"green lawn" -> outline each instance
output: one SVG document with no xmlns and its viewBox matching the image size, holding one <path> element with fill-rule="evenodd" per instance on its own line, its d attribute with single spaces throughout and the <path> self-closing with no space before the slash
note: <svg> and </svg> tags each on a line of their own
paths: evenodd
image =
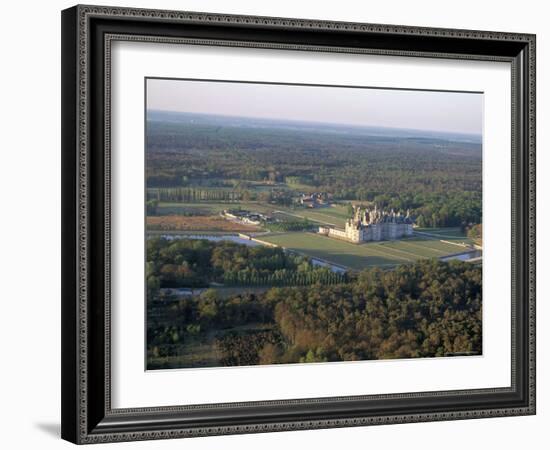
<svg viewBox="0 0 550 450">
<path fill-rule="evenodd" d="M 295 220 L 301 218 L 307 218 L 313 221 L 325 224 L 331 224 L 340 227 L 344 227 L 345 222 L 348 217 L 347 208 L 341 205 L 337 205 L 329 207 L 312 209 L 306 208 L 291 208 L 270 204 L 258 202 L 197 202 L 193 203 L 173 202 L 159 202 L 157 209 L 157 215 L 177 214 L 190 213 L 209 215 L 218 214 L 225 209 L 240 209 L 268 214 L 272 214 L 281 220 Z"/>
<path fill-rule="evenodd" d="M 445 228 L 414 228 L 415 233 L 418 233 L 417 236 L 424 236 L 432 238 L 450 241 L 460 243 L 472 244 L 475 242 L 469 238 L 461 231 L 460 227 L 449 227 Z"/>
<path fill-rule="evenodd" d="M 270 242 L 306 255 L 328 261 L 358 270 L 368 267 L 378 266 L 387 267 L 399 264 L 412 262 L 424 258 L 439 257 L 449 254 L 461 252 L 462 248 L 456 245 L 443 243 L 439 241 L 415 237 L 397 241 L 386 241 L 361 244 L 355 244 L 311 233 L 294 232 L 261 237 L 262 241 Z"/>
<path fill-rule="evenodd" d="M 328 224 L 343 228 L 348 217 L 347 207 L 340 205 L 333 205 L 333 206 L 321 208 L 297 208 L 293 209 L 289 208 L 278 208 L 278 211 L 285 214 L 310 219 L 310 220 L 324 224 Z"/>
<path fill-rule="evenodd" d="M 444 237 L 455 238 L 466 238 L 466 235 L 461 231 L 460 227 L 448 227 L 446 228 L 415 228 L 414 231 L 427 233 L 436 235 Z"/>
<path fill-rule="evenodd" d="M 443 242 L 435 239 L 427 239 L 420 237 L 412 237 L 403 240 L 382 242 L 374 244 L 387 249 L 389 248 L 412 253 L 421 258 L 439 257 L 468 250 L 462 246 Z"/>
<path fill-rule="evenodd" d="M 439 257 L 447 254 L 461 252 L 461 247 L 439 241 L 444 240 L 451 242 L 472 244 L 474 242 L 465 236 L 457 226 L 447 228 L 415 228 L 415 236 L 406 240 L 391 242 L 370 243 L 359 246 L 365 247 L 369 250 L 352 251 L 349 257 L 348 252 L 338 253 L 348 246 L 357 247 L 357 245 L 329 239 L 337 248 L 332 250 L 331 255 L 341 255 L 335 257 L 340 261 L 344 258 L 352 264 L 333 261 L 353 268 L 374 265 L 386 264 L 391 265 L 403 262 L 400 257 L 405 258 L 412 261 L 421 257 Z M 190 213 L 198 215 L 216 215 L 225 209 L 240 209 L 273 215 L 279 220 L 291 221 L 306 218 L 315 223 L 332 225 L 343 229 L 348 216 L 347 205 L 338 204 L 323 208 L 292 208 L 258 202 L 238 202 L 233 203 L 213 202 L 184 203 L 178 202 L 160 202 L 157 209 L 157 214 L 162 215 Z M 324 252 L 319 249 L 319 239 L 328 239 L 321 236 L 310 235 L 314 238 L 305 238 L 304 245 L 311 244 L 309 249 L 305 247 L 304 252 L 308 251 L 311 256 L 327 259 L 312 252 Z M 299 239 L 292 237 L 294 233 L 285 233 L 289 236 L 290 244 L 283 244 L 273 241 L 273 243 L 291 248 L 299 243 Z M 356 261 L 358 256 L 369 258 L 368 263 Z M 270 239 L 282 239 L 286 242 L 285 238 L 278 235 Z M 334 246 L 330 244 L 324 244 L 330 248 Z"/>
</svg>

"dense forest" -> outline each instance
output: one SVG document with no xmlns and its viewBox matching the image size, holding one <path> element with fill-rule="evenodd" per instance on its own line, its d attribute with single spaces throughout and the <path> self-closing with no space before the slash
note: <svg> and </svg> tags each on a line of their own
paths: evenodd
<svg viewBox="0 0 550 450">
<path fill-rule="evenodd" d="M 356 255 L 341 242 L 317 241 L 325 252 L 308 254 L 308 246 L 295 248 L 302 235 L 311 239 L 320 222 L 335 226 L 353 213 L 352 204 L 374 204 L 387 211 L 410 212 L 420 234 L 432 235 L 422 228 L 456 227 L 450 231 L 482 244 L 482 157 L 480 137 L 432 132 L 148 111 L 146 165 L 148 231 L 146 271 L 147 297 L 147 367 L 153 369 L 429 357 L 481 354 L 482 269 L 474 263 L 417 258 L 463 251 L 471 245 L 453 241 L 440 251 L 445 234 L 408 240 L 400 247 L 393 245 L 368 247 L 372 263 L 394 261 L 377 269 L 343 271 L 341 264 L 322 266 L 337 256 Z M 265 220 L 257 227 L 227 218 L 227 209 L 260 213 Z M 216 236 L 227 233 L 257 234 L 270 244 L 238 243 Z M 267 236 L 285 236 L 288 250 L 272 246 Z M 171 231 L 178 234 L 166 239 L 158 234 Z M 219 233 L 202 240 L 202 233 Z M 321 198 L 321 205 L 313 204 L 312 198 Z"/>
<path fill-rule="evenodd" d="M 156 288 L 165 287 L 184 287 L 193 288 L 208 287 L 213 282 L 222 283 L 228 286 L 275 286 L 343 283 L 347 281 L 347 275 L 334 272 L 327 268 L 316 266 L 307 258 L 291 253 L 286 253 L 281 247 L 250 246 L 239 244 L 224 240 L 215 242 L 203 239 L 179 239 L 171 240 L 158 237 L 147 240 L 147 254 L 146 275 L 147 285 L 151 295 Z"/>
<path fill-rule="evenodd" d="M 481 267 L 456 261 L 446 263 L 435 260 L 425 260 L 414 264 L 400 266 L 394 270 L 368 269 L 345 283 L 329 285 L 313 284 L 308 286 L 278 287 L 255 293 L 243 293 L 223 298 L 216 289 L 205 290 L 200 295 L 176 298 L 154 287 L 148 302 L 148 367 L 153 368 L 186 367 L 185 346 L 199 343 L 210 348 L 209 357 L 192 361 L 192 367 L 219 365 L 248 365 L 305 362 L 343 361 L 395 358 L 407 358 L 481 354 Z"/>
<path fill-rule="evenodd" d="M 162 120 L 154 115 L 147 123 L 147 187 L 164 189 L 157 192 L 163 201 L 176 200 L 180 201 L 239 200 L 258 200 L 288 204 L 289 198 L 282 187 L 305 191 L 329 192 L 336 201 L 369 201 L 402 210 L 411 209 L 424 226 L 459 226 L 472 223 L 481 223 L 481 145 L 479 138 L 392 130 L 336 127 L 313 125 L 298 127 L 276 122 L 259 123 L 246 119 L 232 119 L 182 114 Z M 273 183 L 273 190 L 259 192 L 252 187 L 255 182 Z"/>
</svg>

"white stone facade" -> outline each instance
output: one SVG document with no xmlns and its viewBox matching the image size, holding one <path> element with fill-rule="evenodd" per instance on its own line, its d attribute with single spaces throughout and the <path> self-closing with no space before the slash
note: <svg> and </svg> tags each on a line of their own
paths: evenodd
<svg viewBox="0 0 550 450">
<path fill-rule="evenodd" d="M 388 212 L 382 210 L 378 210 L 376 207 L 372 210 L 354 206 L 354 213 L 353 218 L 347 220 L 345 226 L 344 230 L 328 227 L 319 227 L 319 233 L 330 237 L 346 240 L 350 242 L 357 243 L 386 240 L 396 240 L 413 234 L 413 221 L 408 211 L 406 215 L 402 215 L 400 212 L 396 213 L 392 210 Z"/>
</svg>

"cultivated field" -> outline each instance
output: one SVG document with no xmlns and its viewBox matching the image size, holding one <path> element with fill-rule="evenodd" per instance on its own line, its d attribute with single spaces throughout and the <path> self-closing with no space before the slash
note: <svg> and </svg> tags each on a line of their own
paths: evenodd
<svg viewBox="0 0 550 450">
<path fill-rule="evenodd" d="M 360 245 L 330 238 L 312 233 L 296 233 L 284 233 L 262 236 L 263 241 L 269 242 L 312 257 L 321 259 L 358 270 L 368 267 L 377 266 L 389 267 L 394 265 L 413 262 L 422 258 L 436 258 L 465 250 L 462 246 L 444 243 L 434 239 L 427 239 L 414 237 L 403 240 L 365 243 Z"/>
<path fill-rule="evenodd" d="M 212 231 L 237 232 L 253 232 L 261 229 L 254 226 L 237 223 L 227 220 L 220 216 L 188 216 L 168 215 L 166 216 L 147 216 L 147 229 L 151 231 L 203 231 L 207 232 Z"/>
<path fill-rule="evenodd" d="M 328 224 L 340 227 L 344 227 L 345 221 L 349 217 L 347 207 L 343 205 L 334 205 L 329 207 L 313 209 L 303 208 L 292 208 L 259 202 L 197 202 L 193 203 L 177 202 L 159 202 L 157 209 L 157 215 L 183 214 L 188 215 L 216 215 L 226 209 L 242 209 L 266 214 L 270 214 L 281 220 L 295 220 L 298 218 L 307 218 L 312 221 L 322 224 Z"/>
<path fill-rule="evenodd" d="M 240 209 L 263 213 L 271 213 L 279 208 L 275 206 L 259 202 L 193 202 L 189 203 L 183 202 L 159 202 L 157 209 L 157 214 L 159 215 L 182 214 L 187 215 L 191 214 L 196 215 L 217 215 L 227 209 Z"/>
<path fill-rule="evenodd" d="M 464 236 L 459 227 L 453 228 L 428 228 L 416 229 L 413 237 L 395 241 L 371 242 L 359 245 L 319 235 L 313 232 L 278 232 L 262 235 L 261 240 L 313 257 L 357 270 L 372 266 L 390 267 L 400 264 L 413 262 L 423 258 L 437 258 L 467 250 L 459 244 L 472 244 L 471 240 Z M 252 201 L 254 202 L 208 202 L 194 203 L 172 202 L 160 202 L 157 207 L 157 213 L 162 215 L 147 217 L 147 226 L 149 231 L 154 231 L 232 233 L 240 232 L 249 233 L 261 231 L 261 228 L 229 221 L 219 215 L 224 209 L 242 209 L 271 215 L 280 221 L 293 221 L 306 218 L 316 224 L 328 224 L 343 228 L 348 215 L 348 207 L 344 204 L 337 204 L 329 207 L 312 209 L 306 208 L 293 208 Z"/>
</svg>

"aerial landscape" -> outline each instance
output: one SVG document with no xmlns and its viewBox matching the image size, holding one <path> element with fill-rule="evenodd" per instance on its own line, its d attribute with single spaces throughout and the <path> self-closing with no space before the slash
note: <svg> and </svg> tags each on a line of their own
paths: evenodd
<svg viewBox="0 0 550 450">
<path fill-rule="evenodd" d="M 147 79 L 145 220 L 146 226 L 146 366 L 148 370 L 234 366 L 482 355 L 482 175 L 481 94 L 425 92 L 398 90 Z"/>
</svg>

